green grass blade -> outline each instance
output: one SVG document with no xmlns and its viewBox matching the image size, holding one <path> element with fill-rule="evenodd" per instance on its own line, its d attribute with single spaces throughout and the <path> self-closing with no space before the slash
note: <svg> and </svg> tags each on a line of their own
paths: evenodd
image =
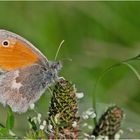
<svg viewBox="0 0 140 140">
<path fill-rule="evenodd" d="M 133 66 L 126 62 L 121 63 L 123 64 L 130 68 L 134 73 L 138 79 L 139 81 L 140 79 L 140 74 L 138 72 Z"/>
</svg>

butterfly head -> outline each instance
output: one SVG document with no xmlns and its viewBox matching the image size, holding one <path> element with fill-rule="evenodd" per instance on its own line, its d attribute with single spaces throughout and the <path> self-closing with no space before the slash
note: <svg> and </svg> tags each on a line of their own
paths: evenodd
<svg viewBox="0 0 140 140">
<path fill-rule="evenodd" d="M 49 68 L 46 69 L 46 72 L 45 76 L 46 74 L 46 79 L 47 83 L 45 84 L 49 85 L 53 83 L 59 79 L 58 74 L 59 71 L 61 70 L 62 66 L 61 62 L 59 61 L 55 62 L 49 62 Z"/>
</svg>

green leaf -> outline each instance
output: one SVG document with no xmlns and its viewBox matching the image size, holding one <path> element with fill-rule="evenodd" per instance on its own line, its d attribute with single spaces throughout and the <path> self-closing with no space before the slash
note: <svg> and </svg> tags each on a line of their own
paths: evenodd
<svg viewBox="0 0 140 140">
<path fill-rule="evenodd" d="M 10 131 L 6 128 L 0 128 L 0 136 L 6 136 L 9 132 Z"/>
<path fill-rule="evenodd" d="M 28 117 L 28 121 L 31 128 L 32 129 L 35 131 L 37 131 L 37 127 L 35 122 L 33 121 L 31 117 Z"/>
<path fill-rule="evenodd" d="M 0 128 L 4 128 L 4 125 L 0 123 Z"/>
<path fill-rule="evenodd" d="M 6 128 L 10 130 L 11 129 L 14 127 L 14 116 L 12 111 L 10 107 L 8 108 L 7 117 L 6 124 Z"/>
</svg>

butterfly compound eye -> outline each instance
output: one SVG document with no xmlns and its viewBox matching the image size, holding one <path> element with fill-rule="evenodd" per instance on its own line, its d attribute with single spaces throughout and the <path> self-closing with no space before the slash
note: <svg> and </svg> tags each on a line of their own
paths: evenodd
<svg viewBox="0 0 140 140">
<path fill-rule="evenodd" d="M 10 42 L 8 40 L 4 40 L 3 42 L 2 40 L 2 46 L 5 47 L 9 47 Z"/>
</svg>

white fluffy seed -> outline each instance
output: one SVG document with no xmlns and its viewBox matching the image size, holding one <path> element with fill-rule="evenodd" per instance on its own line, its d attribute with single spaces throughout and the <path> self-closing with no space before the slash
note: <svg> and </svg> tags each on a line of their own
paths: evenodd
<svg viewBox="0 0 140 140">
<path fill-rule="evenodd" d="M 89 124 L 86 123 L 85 122 L 82 126 L 83 127 L 85 127 Z"/>
<path fill-rule="evenodd" d="M 53 127 L 50 123 L 48 126 L 48 130 L 51 131 Z"/>
<path fill-rule="evenodd" d="M 76 93 L 76 97 L 79 99 L 83 98 L 84 97 L 84 93 L 82 92 L 78 93 Z"/>
<path fill-rule="evenodd" d="M 92 130 L 94 128 L 90 125 L 88 125 L 88 129 Z"/>
<path fill-rule="evenodd" d="M 37 120 L 40 125 L 41 121 L 41 116 L 43 116 L 39 113 L 38 112 L 37 119 Z"/>
<path fill-rule="evenodd" d="M 97 114 L 93 113 L 90 115 L 90 119 L 91 117 L 92 119 L 96 117 L 96 115 Z"/>
<path fill-rule="evenodd" d="M 40 125 L 40 130 L 43 130 L 45 128 L 44 125 Z"/>
<path fill-rule="evenodd" d="M 115 138 L 113 139 L 118 140 L 120 139 L 120 134 L 115 134 Z"/>
<path fill-rule="evenodd" d="M 77 122 L 75 120 L 72 124 L 72 127 L 75 128 L 77 127 Z"/>
<path fill-rule="evenodd" d="M 47 123 L 45 119 L 43 122 L 44 127 L 45 126 L 46 126 Z"/>
<path fill-rule="evenodd" d="M 87 114 L 83 114 L 82 117 L 85 121 L 86 120 L 90 118 L 89 117 Z"/>
<path fill-rule="evenodd" d="M 90 116 L 91 115 L 94 113 L 95 113 L 93 108 L 89 108 L 86 112 L 86 114 Z"/>
<path fill-rule="evenodd" d="M 35 106 L 35 104 L 33 103 L 31 104 L 30 105 L 30 109 L 33 110 L 34 110 Z"/>
</svg>

